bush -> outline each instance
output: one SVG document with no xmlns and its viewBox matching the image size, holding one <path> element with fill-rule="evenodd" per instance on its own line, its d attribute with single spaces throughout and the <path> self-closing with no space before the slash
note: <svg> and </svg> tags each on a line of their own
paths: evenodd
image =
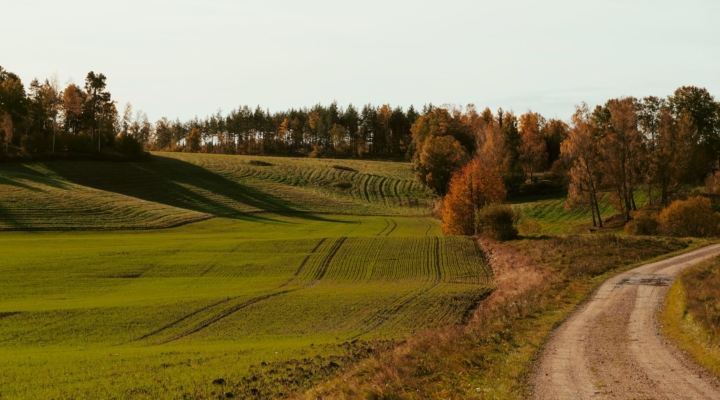
<svg viewBox="0 0 720 400">
<path fill-rule="evenodd" d="M 80 134 L 76 135 L 70 134 L 66 134 L 62 136 L 62 142 L 68 151 L 74 153 L 89 153 L 95 151 L 97 147 L 94 145 L 93 141 L 89 135 Z"/>
<path fill-rule="evenodd" d="M 711 203 L 709 199 L 702 197 L 693 197 L 687 200 L 678 200 L 672 203 L 669 207 L 662 211 L 659 217 L 659 225 L 661 233 L 668 236 L 685 237 L 705 237 L 717 235 L 720 221 L 720 216 L 712 210 Z"/>
<path fill-rule="evenodd" d="M 357 170 L 350 167 L 339 165 L 333 165 L 333 168 L 338 170 L 345 171 L 353 172 L 357 172 Z"/>
<path fill-rule="evenodd" d="M 21 138 L 21 146 L 25 152 L 30 153 L 39 153 L 45 150 L 44 136 L 40 133 L 26 135 Z"/>
<path fill-rule="evenodd" d="M 639 212 L 632 221 L 628 222 L 625 227 L 625 232 L 630 235 L 639 236 L 646 236 L 657 235 L 659 232 L 659 221 L 655 216 L 647 212 Z"/>
<path fill-rule="evenodd" d="M 115 150 L 119 153 L 127 157 L 133 158 L 141 156 L 144 152 L 142 146 L 133 136 L 125 134 L 121 134 L 115 142 Z"/>
<path fill-rule="evenodd" d="M 516 227 L 518 217 L 510 205 L 491 204 L 480 210 L 478 223 L 479 229 L 483 236 L 502 241 L 511 240 L 517 237 L 518 231 Z"/>
<path fill-rule="evenodd" d="M 273 164 L 271 163 L 259 160 L 252 160 L 248 161 L 248 164 L 255 166 L 273 166 Z"/>
</svg>

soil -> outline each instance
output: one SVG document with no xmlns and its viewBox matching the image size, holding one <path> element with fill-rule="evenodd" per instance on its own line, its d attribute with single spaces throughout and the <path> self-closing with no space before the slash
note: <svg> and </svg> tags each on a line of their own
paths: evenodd
<svg viewBox="0 0 720 400">
<path fill-rule="evenodd" d="M 591 299 L 559 327 L 548 342 L 530 381 L 535 399 L 720 399 L 720 381 L 689 360 L 687 356 L 665 341 L 660 332 L 656 317 L 675 277 L 685 269 L 706 259 L 720 254 L 720 245 L 713 245 L 672 258 L 641 266 L 610 279 L 600 286 Z"/>
</svg>

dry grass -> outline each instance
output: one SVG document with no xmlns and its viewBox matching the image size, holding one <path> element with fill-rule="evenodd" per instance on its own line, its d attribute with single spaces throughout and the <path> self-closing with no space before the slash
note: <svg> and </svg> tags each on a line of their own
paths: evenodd
<svg viewBox="0 0 720 400">
<path fill-rule="evenodd" d="M 686 271 L 676 282 L 671 289 L 666 300 L 665 306 L 660 318 L 665 334 L 671 338 L 678 346 L 689 354 L 700 364 L 716 376 L 720 377 L 720 320 L 720 258 L 714 258 Z"/>
<path fill-rule="evenodd" d="M 612 274 L 654 257 L 687 248 L 690 242 L 674 239 L 646 238 L 620 238 L 610 235 L 576 236 L 521 241 L 508 244 L 482 243 L 491 261 L 497 284 L 496 290 L 480 304 L 464 325 L 423 332 L 415 335 L 392 351 L 375 355 L 339 377 L 314 388 L 302 396 L 307 399 L 323 398 L 414 399 L 453 398 L 526 398 L 529 390 L 525 382 L 535 358 L 551 330 L 567 317 L 599 284 Z"/>
</svg>

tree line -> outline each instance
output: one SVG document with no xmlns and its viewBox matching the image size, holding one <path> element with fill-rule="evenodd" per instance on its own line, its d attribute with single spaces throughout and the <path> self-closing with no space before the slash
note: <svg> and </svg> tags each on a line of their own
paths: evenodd
<svg viewBox="0 0 720 400">
<path fill-rule="evenodd" d="M 259 107 L 240 106 L 226 114 L 219 112 L 201 119 L 196 117 L 187 121 L 173 120 L 164 117 L 152 124 L 143 111 L 133 112 L 132 104 L 126 103 L 120 111 L 107 88 L 105 74 L 88 73 L 83 86 L 71 84 L 62 89 L 56 79 L 33 80 L 27 89 L 17 75 L 0 67 L 0 133 L 6 153 L 13 149 L 30 153 L 53 152 L 57 151 L 76 152 L 101 151 L 105 149 L 123 149 L 134 144 L 145 150 L 161 150 L 234 154 L 351 157 L 375 156 L 404 157 L 411 153 L 412 138 L 410 128 L 421 114 L 412 105 L 406 110 L 400 107 L 364 105 L 358 108 L 351 104 L 344 108 L 334 102 L 328 106 L 316 105 L 312 107 L 273 112 Z M 430 109 L 431 105 L 424 107 L 423 113 Z"/>
<path fill-rule="evenodd" d="M 503 193 L 532 182 L 538 172 L 565 185 L 568 191 L 568 206 L 588 209 L 592 213 L 594 226 L 603 226 L 599 205 L 604 193 L 610 193 L 611 201 L 627 223 L 636 209 L 635 197 L 639 190 L 647 190 L 649 200 L 665 207 L 678 197 L 686 185 L 700 182 L 718 168 L 720 157 L 720 105 L 706 89 L 685 85 L 666 98 L 651 96 L 640 99 L 625 97 L 613 99 L 592 109 L 585 103 L 578 105 L 568 124 L 554 119 L 547 120 L 538 113 L 528 112 L 517 117 L 511 112 L 485 110 L 479 113 L 472 106 L 465 109 L 434 109 L 420 116 L 412 128 L 414 152 L 413 163 L 419 179 L 442 195 L 446 195 L 444 214 L 448 220 L 460 221 L 459 214 L 477 222 L 472 231 L 469 225 L 446 226 L 448 232 L 476 233 L 483 209 L 488 203 L 487 196 L 478 196 L 478 191 L 489 192 L 488 182 L 502 182 L 502 191 L 493 189 L 492 193 Z M 496 212 L 497 217 L 508 218 Z"/>
<path fill-rule="evenodd" d="M 452 177 L 475 157 L 500 176 L 506 191 L 512 193 L 541 174 L 551 177 L 567 187 L 570 205 L 590 209 L 596 224 L 601 226 L 600 205 L 602 193 L 609 192 L 616 207 L 627 220 L 636 208 L 635 195 L 641 187 L 661 204 L 668 205 L 686 183 L 700 181 L 716 168 L 720 159 L 720 105 L 706 89 L 692 86 L 681 87 L 668 97 L 618 98 L 592 108 L 582 102 L 568 121 L 549 119 L 531 111 L 518 115 L 510 111 L 447 106 L 426 105 L 422 109 L 366 105 L 360 108 L 350 105 L 344 108 L 335 103 L 272 113 L 259 107 L 240 106 L 226 114 L 218 112 L 203 119 L 194 118 L 185 122 L 164 117 L 152 124 L 143 111 L 134 112 L 129 102 L 120 112 L 107 87 L 105 74 L 89 72 L 83 85 L 69 84 L 62 89 L 56 79 L 33 80 L 26 89 L 17 75 L 0 67 L 0 138 L 5 153 L 23 151 L 28 153 L 117 151 L 124 154 L 136 154 L 146 150 L 322 157 L 404 157 L 411 160 L 418 179 L 443 196 L 449 191 Z"/>
</svg>

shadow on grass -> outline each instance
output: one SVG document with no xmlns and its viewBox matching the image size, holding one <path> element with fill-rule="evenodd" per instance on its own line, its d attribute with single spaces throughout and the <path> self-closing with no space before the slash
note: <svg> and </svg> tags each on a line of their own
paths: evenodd
<svg viewBox="0 0 720 400">
<path fill-rule="evenodd" d="M 177 159 L 153 156 L 151 161 L 140 163 L 114 162 L 67 162 L 45 163 L 46 167 L 66 180 L 80 185 L 133 197 L 144 200 L 224 217 L 244 220 L 287 223 L 289 222 L 260 215 L 264 212 L 285 216 L 317 221 L 343 222 L 312 214 L 305 210 L 299 209 L 289 201 L 238 182 L 233 181 L 199 166 Z"/>
</svg>

